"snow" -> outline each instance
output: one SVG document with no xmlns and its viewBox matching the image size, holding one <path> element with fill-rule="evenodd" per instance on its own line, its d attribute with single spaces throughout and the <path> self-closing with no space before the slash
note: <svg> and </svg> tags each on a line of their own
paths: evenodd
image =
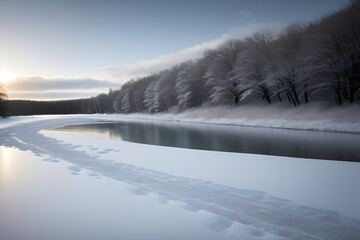
<svg viewBox="0 0 360 240">
<path fill-rule="evenodd" d="M 322 103 L 312 103 L 299 106 L 295 108 L 284 104 L 260 105 L 247 105 L 236 107 L 229 106 L 207 107 L 202 107 L 190 109 L 179 113 L 159 113 L 151 115 L 138 113 L 126 115 L 121 115 L 121 118 L 172 121 L 176 121 L 198 123 L 204 123 L 247 126 L 281 128 L 289 129 L 310 130 L 336 132 L 360 133 L 360 105 L 355 104 L 338 107 L 325 105 Z M 117 118 L 115 114 L 114 119 Z"/>
<path fill-rule="evenodd" d="M 237 107 L 231 106 L 204 106 L 187 110 L 178 113 L 174 112 L 150 114 L 136 113 L 126 115 L 122 114 L 113 114 L 109 115 L 103 114 L 96 114 L 88 115 L 84 114 L 72 115 L 40 115 L 35 117 L 15 117 L 4 119 L 0 119 L 0 128 L 16 125 L 21 122 L 37 121 L 39 119 L 56 119 L 60 117 L 68 119 L 77 118 L 97 120 L 116 121 L 127 119 L 134 121 L 137 120 L 151 120 L 171 122 L 174 121 L 194 123 L 248 126 L 277 128 L 335 132 L 360 133 L 360 105 L 356 104 L 351 104 L 339 106 L 329 106 L 323 103 L 314 102 L 296 107 L 284 104 L 277 104 L 265 105 L 257 104 L 255 105 L 249 104 Z"/>
<path fill-rule="evenodd" d="M 166 173 L 173 175 L 194 179 L 200 179 L 217 183 L 223 185 L 241 189 L 250 189 L 269 192 L 273 195 L 291 200 L 303 205 L 321 208 L 334 209 L 355 217 L 360 218 L 360 209 L 355 208 L 360 197 L 360 191 L 354 193 L 353 189 L 359 188 L 358 173 L 360 164 L 352 162 L 324 161 L 283 157 L 208 151 L 146 145 L 141 145 L 134 143 L 119 141 L 99 139 L 91 139 L 92 143 L 96 148 L 91 145 L 86 147 L 87 138 L 82 136 L 75 136 L 69 133 L 54 131 L 40 131 L 46 136 L 60 140 L 67 143 L 71 143 L 75 146 L 84 145 L 80 150 L 94 156 L 98 155 L 100 159 L 128 164 L 134 166 Z M 343 196 L 350 196 L 346 199 L 341 199 L 343 205 L 339 205 L 339 199 Z M 129 156 L 125 158 L 121 156 Z"/>
<path fill-rule="evenodd" d="M 56 240 L 69 239 L 85 239 L 89 240 L 102 239 L 191 239 L 195 237 L 201 239 L 236 239 L 240 236 L 249 239 L 256 239 L 251 232 L 256 231 L 253 227 L 234 224 L 227 232 L 221 233 L 223 220 L 214 214 L 203 211 L 195 212 L 188 211 L 180 203 L 172 201 L 164 201 L 158 194 L 136 194 L 136 188 L 128 184 L 103 177 L 99 179 L 83 174 L 73 177 L 65 167 L 69 164 L 63 161 L 57 163 L 43 162 L 29 152 L 21 152 L 10 148 L 5 149 L 1 147 L 0 152 L 11 155 L 11 164 L 7 170 L 11 177 L 6 176 L 7 182 L 2 179 L 0 187 L 1 194 L 0 201 L 0 239 L 26 239 L 31 240 L 52 239 Z M 267 234 L 271 239 L 279 239 L 271 235 Z M 218 227 L 214 232 L 210 227 Z M 3 177 L 5 172 L 1 171 L 1 176 Z M 5 159 L 0 159 L 1 165 Z"/>
<path fill-rule="evenodd" d="M 360 199 L 360 163 L 308 160 L 282 157 L 194 150 L 146 145 L 113 140 L 70 135 L 46 129 L 67 125 L 106 121 L 135 118 L 139 121 L 144 115 L 127 116 L 117 115 L 71 115 L 67 116 L 41 116 L 12 118 L 0 123 L 0 146 L 1 154 L 0 223 L 0 237 L 13 235 L 15 239 L 31 238 L 36 239 L 95 239 L 105 236 L 109 239 L 121 238 L 130 239 L 270 239 L 354 239 L 360 238 L 360 210 L 358 206 Z M 48 231 L 42 232 L 43 226 L 48 226 Z M 159 115 L 159 119 L 165 119 L 166 115 Z M 24 230 L 16 232 L 15 227 Z"/>
</svg>

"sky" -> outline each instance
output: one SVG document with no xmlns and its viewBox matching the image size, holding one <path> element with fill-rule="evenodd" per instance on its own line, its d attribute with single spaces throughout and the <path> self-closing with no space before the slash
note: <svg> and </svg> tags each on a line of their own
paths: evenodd
<svg viewBox="0 0 360 240">
<path fill-rule="evenodd" d="M 184 61 L 199 58 L 208 49 L 214 48 L 230 38 L 244 38 L 256 32 L 270 31 L 276 33 L 288 25 L 294 23 L 305 23 L 318 20 L 344 6 L 348 1 L 344 0 L 180 0 L 69 0 L 0 0 L 0 82 L 4 83 L 10 99 L 41 99 L 52 100 L 90 97 L 107 91 L 111 88 L 117 89 L 125 82 L 133 78 L 149 75 Z"/>
</svg>

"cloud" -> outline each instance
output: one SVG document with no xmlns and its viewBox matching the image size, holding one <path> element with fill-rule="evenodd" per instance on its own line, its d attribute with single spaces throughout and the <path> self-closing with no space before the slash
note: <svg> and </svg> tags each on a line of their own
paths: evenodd
<svg viewBox="0 0 360 240">
<path fill-rule="evenodd" d="M 162 55 L 157 58 L 149 60 L 143 60 L 139 61 L 134 64 L 130 65 L 115 66 L 105 67 L 98 71 L 122 81 L 126 81 L 136 77 L 149 75 L 160 71 L 185 61 L 192 60 L 196 59 L 202 56 L 205 51 L 211 49 L 215 48 L 225 41 L 229 37 L 225 34 L 219 38 L 212 40 L 193 46 L 172 54 L 166 55 Z"/>
<path fill-rule="evenodd" d="M 96 75 L 124 83 L 125 82 L 133 78 L 149 75 L 171 67 L 185 61 L 199 59 L 208 50 L 216 48 L 227 40 L 234 38 L 242 39 L 250 36 L 257 32 L 265 32 L 265 31 L 277 33 L 280 31 L 282 25 L 274 23 L 264 24 L 253 23 L 246 26 L 240 27 L 235 27 L 231 29 L 225 34 L 216 39 L 205 42 L 169 55 L 162 55 L 157 58 L 149 60 L 142 60 L 130 65 L 113 66 L 105 67 L 100 69 Z"/>
<path fill-rule="evenodd" d="M 66 91 L 43 91 L 39 92 L 13 92 L 9 93 L 9 99 L 21 99 L 42 100 L 60 100 L 71 99 L 88 98 L 97 95 L 105 91 L 92 91 L 86 92 Z"/>
<path fill-rule="evenodd" d="M 108 81 L 104 81 L 88 78 L 71 79 L 59 78 L 55 78 L 31 77 L 18 77 L 12 81 L 5 84 L 5 88 L 10 92 L 39 92 L 50 91 L 69 90 L 80 89 L 87 90 L 92 89 L 103 88 L 118 87 L 119 84 Z"/>
</svg>

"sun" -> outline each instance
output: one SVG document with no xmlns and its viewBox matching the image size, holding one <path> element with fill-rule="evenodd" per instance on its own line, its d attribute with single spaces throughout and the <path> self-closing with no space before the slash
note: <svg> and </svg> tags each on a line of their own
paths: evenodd
<svg viewBox="0 0 360 240">
<path fill-rule="evenodd" d="M 0 82 L 2 83 L 6 83 L 14 79 L 15 78 L 15 74 L 12 72 L 8 70 L 2 69 L 0 67 Z"/>
</svg>

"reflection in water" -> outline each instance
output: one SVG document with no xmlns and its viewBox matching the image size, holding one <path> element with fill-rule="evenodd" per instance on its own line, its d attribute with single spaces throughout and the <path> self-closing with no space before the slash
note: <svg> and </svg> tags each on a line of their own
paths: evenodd
<svg viewBox="0 0 360 240">
<path fill-rule="evenodd" d="M 7 168 L 9 166 L 11 155 L 11 150 L 9 148 L 1 147 L 0 148 L 1 164 L 2 168 Z"/>
<path fill-rule="evenodd" d="M 10 176 L 9 176 L 11 173 L 11 149 L 0 146 L 0 182 L 5 184 L 8 180 Z"/>
<path fill-rule="evenodd" d="M 354 161 L 360 161 L 360 152 L 358 148 L 360 145 L 360 134 L 351 134 L 292 130 L 233 126 L 225 126 L 201 124 L 167 123 L 166 124 L 137 122 L 118 122 L 116 123 L 106 123 L 66 126 L 56 129 L 68 131 L 84 135 L 107 138 L 118 139 L 131 142 L 176 147 L 206 150 L 249 153 L 285 156 L 324 159 Z"/>
</svg>

